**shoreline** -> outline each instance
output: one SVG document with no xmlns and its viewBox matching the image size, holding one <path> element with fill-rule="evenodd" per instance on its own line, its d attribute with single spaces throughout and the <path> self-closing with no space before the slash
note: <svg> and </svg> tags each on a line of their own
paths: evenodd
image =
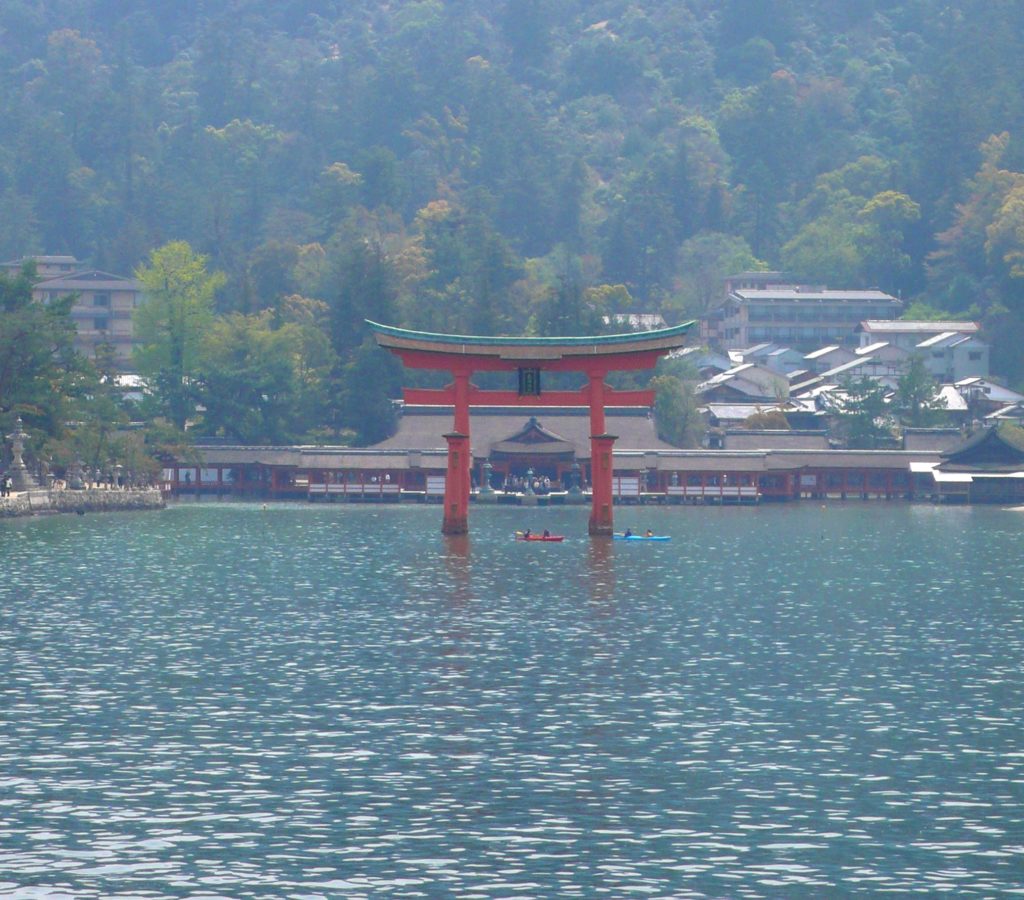
<svg viewBox="0 0 1024 900">
<path fill-rule="evenodd" d="M 167 504 L 160 490 L 156 488 L 123 490 L 118 489 L 50 490 L 40 488 L 15 494 L 10 497 L 0 499 L 0 518 L 9 518 L 59 514 L 84 514 L 88 512 L 114 512 L 163 509 Z"/>
</svg>

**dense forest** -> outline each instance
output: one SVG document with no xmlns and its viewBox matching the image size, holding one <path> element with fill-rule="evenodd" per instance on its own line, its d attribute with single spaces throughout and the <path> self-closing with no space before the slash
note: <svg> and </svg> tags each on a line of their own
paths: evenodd
<svg viewBox="0 0 1024 900">
<path fill-rule="evenodd" d="M 671 323 L 700 315 L 720 300 L 721 277 L 732 269 L 769 268 L 830 287 L 879 287 L 912 301 L 915 316 L 970 316 L 983 322 L 993 346 L 993 368 L 1020 385 L 1024 369 L 1024 5 L 1014 0 L 604 0 L 434 0 L 378 2 L 343 0 L 6 0 L 0 38 L 0 258 L 67 253 L 114 273 L 153 272 L 170 263 L 169 246 L 209 269 L 204 368 L 185 382 L 206 387 L 207 430 L 245 439 L 286 440 L 322 429 L 374 441 L 388 429 L 385 398 L 400 376 L 365 340 L 363 317 L 432 331 L 564 334 L 597 329 L 608 311 L 662 312 Z"/>
</svg>

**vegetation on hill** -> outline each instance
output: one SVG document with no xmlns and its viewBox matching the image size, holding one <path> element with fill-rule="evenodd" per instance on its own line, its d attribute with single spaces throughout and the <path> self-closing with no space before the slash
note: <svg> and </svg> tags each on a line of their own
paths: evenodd
<svg viewBox="0 0 1024 900">
<path fill-rule="evenodd" d="M 406 0 L 385 4 L 356 0 L 124 4 L 110 0 L 7 0 L 0 37 L 0 258 L 68 252 L 101 269 L 127 274 L 152 265 L 152 253 L 179 241 L 225 279 L 211 299 L 217 322 L 196 352 L 203 362 L 184 385 L 208 411 L 201 427 L 240 440 L 309 438 L 317 427 L 371 441 L 388 429 L 386 403 L 399 380 L 392 363 L 367 347 L 363 317 L 438 331 L 555 334 L 595 330 L 609 311 L 662 312 L 671 323 L 703 313 L 719 299 L 714 287 L 729 269 L 767 267 L 836 287 L 881 287 L 939 315 L 970 315 L 985 323 L 995 369 L 1020 382 L 1024 373 L 1024 87 L 1024 5 L 1010 0 L 760 0 L 598 0 Z M 180 423 L 181 406 L 163 412 Z"/>
</svg>

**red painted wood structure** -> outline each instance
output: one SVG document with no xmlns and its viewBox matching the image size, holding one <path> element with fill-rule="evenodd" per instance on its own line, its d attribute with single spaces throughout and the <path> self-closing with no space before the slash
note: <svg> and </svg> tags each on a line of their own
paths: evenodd
<svg viewBox="0 0 1024 900">
<path fill-rule="evenodd" d="M 453 430 L 444 435 L 448 448 L 442 532 L 449 535 L 468 532 L 468 508 L 471 490 L 470 405 L 490 405 L 530 407 L 559 406 L 588 406 L 590 412 L 592 505 L 588 531 L 593 535 L 612 534 L 613 465 L 612 450 L 616 436 L 605 432 L 605 406 L 653 406 L 653 390 L 615 391 L 603 381 L 610 371 L 650 371 L 665 354 L 684 345 L 691 322 L 665 329 L 627 334 L 581 337 L 492 337 L 448 335 L 414 331 L 367 321 L 379 345 L 397 355 L 406 367 L 450 372 L 453 380 L 443 389 L 403 389 L 404 401 L 409 404 L 454 406 Z M 579 391 L 541 391 L 541 372 L 584 372 L 587 382 Z M 518 374 L 517 390 L 481 390 L 469 381 L 475 372 L 506 372 Z"/>
</svg>

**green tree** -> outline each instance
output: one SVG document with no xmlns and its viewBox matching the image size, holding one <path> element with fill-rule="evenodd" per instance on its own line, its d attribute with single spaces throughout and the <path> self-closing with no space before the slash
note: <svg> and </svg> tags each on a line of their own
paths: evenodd
<svg viewBox="0 0 1024 900">
<path fill-rule="evenodd" d="M 723 101 L 717 117 L 723 145 L 731 155 L 742 190 L 738 194 L 736 216 L 742 232 L 757 256 L 768 256 L 777 248 L 779 234 L 779 204 L 793 198 L 793 183 L 803 175 L 803 150 L 813 142 L 800 141 L 800 114 L 796 79 L 791 72 L 779 69 L 757 87 L 729 92 Z M 767 133 L 773 134 L 773 140 L 765 141 L 762 136 Z"/>
<path fill-rule="evenodd" d="M 958 207 L 953 225 L 936 236 L 937 248 L 928 258 L 929 295 L 943 308 L 954 309 L 976 304 L 984 310 L 998 301 L 1000 268 L 1004 265 L 999 252 L 1003 247 L 1000 228 L 990 232 L 1007 200 L 1024 182 L 1024 174 L 1008 169 L 1004 163 L 1010 149 L 1010 135 L 1006 132 L 988 137 L 980 149 L 982 160 L 979 169 L 967 185 L 968 197 Z"/>
<path fill-rule="evenodd" d="M 657 166 L 652 166 L 628 179 L 621 192 L 614 198 L 612 211 L 604 226 L 604 248 L 602 254 L 605 275 L 610 281 L 625 283 L 634 295 L 646 301 L 661 295 L 668 288 L 674 268 L 673 252 L 676 246 L 680 227 L 670 197 L 666 191 L 664 176 Z"/>
<path fill-rule="evenodd" d="M 989 137 L 981 146 L 982 161 L 977 173 L 968 183 L 969 195 L 957 208 L 954 223 L 935 237 L 938 247 L 928 258 L 929 300 L 946 310 L 972 309 L 992 336 L 992 364 L 994 369 L 1015 379 L 1024 375 L 1024 360 L 1019 351 L 1024 335 L 1024 279 L 1017 277 L 1019 200 L 1024 180 L 1024 173 L 1006 167 L 1006 159 L 1012 153 L 1009 133 Z"/>
<path fill-rule="evenodd" d="M 790 430 L 790 425 L 785 415 L 781 410 L 773 409 L 774 410 L 759 411 L 747 417 L 743 422 L 741 427 L 750 430 Z"/>
<path fill-rule="evenodd" d="M 184 431 L 195 406 L 195 379 L 201 363 L 200 353 L 202 337 L 213 321 L 214 295 L 225 282 L 224 274 L 207 272 L 207 257 L 195 253 L 186 242 L 176 240 L 150 253 L 149 262 L 136 270 L 136 277 L 143 285 L 144 299 L 134 315 L 135 334 L 139 344 L 134 356 L 139 371 L 147 380 L 160 410 L 178 430 Z"/>
<path fill-rule="evenodd" d="M 925 427 L 939 424 L 948 419 L 945 405 L 937 396 L 937 386 L 935 381 L 927 370 L 923 359 L 915 354 L 911 359 L 908 369 L 899 379 L 895 398 L 896 408 L 905 424 L 914 427 Z"/>
<path fill-rule="evenodd" d="M 651 380 L 650 386 L 655 392 L 654 418 L 659 437 L 676 446 L 686 448 L 699 446 L 704 426 L 697 410 L 697 405 L 691 384 L 674 375 L 655 375 Z"/>
<path fill-rule="evenodd" d="M 882 439 L 890 434 L 890 420 L 887 387 L 866 376 L 855 380 L 847 378 L 842 384 L 842 392 L 832 398 L 829 402 L 829 409 L 837 421 L 840 433 L 849 448 L 875 448 Z"/>
<path fill-rule="evenodd" d="M 213 321 L 202 336 L 202 351 L 196 379 L 196 394 L 204 409 L 201 428 L 211 434 L 222 435 L 243 443 L 265 443 L 280 444 L 292 442 L 308 428 L 308 424 L 299 420 L 305 408 L 298 368 L 301 345 L 297 326 L 287 325 L 275 330 L 272 326 L 272 312 L 253 315 L 231 314 Z"/>
<path fill-rule="evenodd" d="M 349 357 L 341 369 L 337 384 L 339 398 L 337 424 L 340 430 L 348 430 L 353 436 L 353 442 L 358 445 L 367 445 L 381 441 L 394 433 L 397 417 L 392 398 L 398 395 L 401 384 L 401 364 L 390 354 L 382 351 L 369 336 Z"/>
<path fill-rule="evenodd" d="M 26 424 L 51 436 L 60 435 L 70 417 L 73 401 L 83 396 L 93 384 L 89 367 L 72 348 L 75 329 L 70 313 L 75 297 L 70 295 L 42 303 L 33 299 L 33 284 L 36 278 L 34 263 L 28 263 L 13 277 L 0 273 L 0 412 L 6 425 L 10 425 L 16 415 L 21 415 Z"/>
<path fill-rule="evenodd" d="M 985 251 L 990 264 L 999 267 L 1004 267 L 1010 279 L 1024 279 L 1024 177 L 1019 182 L 1009 189 L 991 223 L 986 229 Z"/>
<path fill-rule="evenodd" d="M 338 364 L 338 358 L 331 345 L 327 325 L 329 316 L 328 307 L 324 302 L 292 294 L 284 300 L 280 313 L 284 326 L 292 331 L 295 339 L 292 348 L 295 373 L 300 389 L 298 401 L 297 421 L 303 423 L 302 430 L 308 434 L 323 426 L 324 412 L 329 406 L 329 389 L 330 379 Z"/>
<path fill-rule="evenodd" d="M 123 444 L 116 434 L 118 430 L 128 424 L 129 417 L 121 401 L 116 381 L 117 373 L 114 348 L 110 343 L 103 343 L 96 347 L 93 363 L 97 377 L 88 394 L 83 400 L 78 424 L 74 436 L 78 457 L 95 469 L 103 468 L 109 461 L 121 462 L 125 454 Z"/>
<path fill-rule="evenodd" d="M 704 231 L 685 241 L 679 250 L 678 281 L 675 293 L 683 312 L 688 316 L 705 316 L 725 301 L 723 284 L 726 276 L 745 271 L 759 271 L 768 268 L 765 263 L 755 258 L 744 238 L 717 232 Z"/>
<path fill-rule="evenodd" d="M 905 248 L 908 229 L 920 220 L 920 207 L 904 193 L 888 190 L 877 194 L 868 201 L 858 213 L 858 220 L 866 226 L 858 236 L 863 260 L 861 267 L 867 283 L 877 285 L 888 291 L 897 292 L 906 284 L 912 262 Z"/>
<path fill-rule="evenodd" d="M 386 249 L 380 241 L 371 240 L 360 235 L 344 235 L 331 248 L 331 262 L 322 290 L 328 306 L 328 326 L 330 339 L 335 351 L 343 361 L 361 344 L 366 334 L 364 320 L 369 319 L 389 324 L 396 320 L 397 304 L 397 276 Z"/>
<path fill-rule="evenodd" d="M 920 207 L 904 193 L 885 188 L 893 179 L 893 166 L 877 156 L 864 156 L 853 162 L 818 177 L 811 192 L 800 203 L 793 205 L 793 218 L 800 226 L 782 248 L 781 256 L 784 267 L 798 277 L 827 284 L 859 286 L 877 285 L 895 293 L 912 282 L 912 261 L 906 249 L 908 233 L 920 218 Z"/>
<path fill-rule="evenodd" d="M 534 312 L 528 324 L 529 332 L 542 336 L 575 336 L 601 333 L 608 330 L 603 318 L 630 302 L 630 294 L 624 285 L 604 285 L 587 286 L 581 258 L 560 250 L 553 254 L 551 278 L 535 305 Z"/>
<path fill-rule="evenodd" d="M 910 321 L 943 321 L 954 320 L 958 321 L 969 320 L 973 317 L 972 313 L 966 311 L 950 312 L 949 310 L 941 309 L 918 298 L 903 309 L 900 319 Z"/>
</svg>

